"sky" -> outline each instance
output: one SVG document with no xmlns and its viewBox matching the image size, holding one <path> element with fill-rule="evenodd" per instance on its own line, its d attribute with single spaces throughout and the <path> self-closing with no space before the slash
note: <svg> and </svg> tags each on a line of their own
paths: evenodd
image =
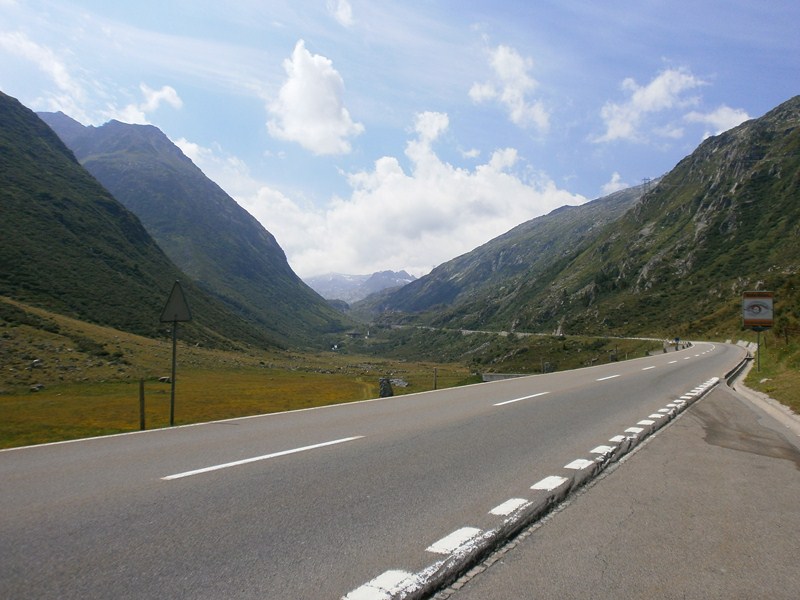
<svg viewBox="0 0 800 600">
<path fill-rule="evenodd" d="M 573 0 L 230 0 L 139 0 L 135 2 L 48 0 L 0 0 L 0 90 L 36 111 L 61 111 L 85 125 L 99 126 L 110 120 L 157 126 L 209 176 L 277 238 L 295 272 L 303 278 L 332 272 L 354 274 L 404 269 L 417 277 L 526 221 L 564 205 L 576 205 L 666 173 L 707 138 L 765 113 L 800 92 L 800 3 L 795 0 Z"/>
</svg>

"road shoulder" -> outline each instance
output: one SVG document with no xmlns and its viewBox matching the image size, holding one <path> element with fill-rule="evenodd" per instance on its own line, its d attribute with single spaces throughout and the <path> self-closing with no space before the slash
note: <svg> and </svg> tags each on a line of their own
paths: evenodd
<svg viewBox="0 0 800 600">
<path fill-rule="evenodd" d="M 722 384 L 634 453 L 516 541 L 512 549 L 499 552 L 480 575 L 458 582 L 442 598 L 496 600 L 525 597 L 548 598 L 774 598 L 795 598 L 800 580 L 795 558 L 800 554 L 800 440 L 784 422 L 779 422 L 758 405 Z"/>
</svg>

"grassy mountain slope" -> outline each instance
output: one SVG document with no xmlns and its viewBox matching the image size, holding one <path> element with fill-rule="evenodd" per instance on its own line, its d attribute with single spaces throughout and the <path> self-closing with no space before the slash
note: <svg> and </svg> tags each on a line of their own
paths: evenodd
<svg viewBox="0 0 800 600">
<path fill-rule="evenodd" d="M 244 318 L 288 344 L 321 344 L 322 334 L 346 329 L 342 316 L 296 276 L 275 238 L 218 186 L 207 178 L 160 130 L 151 126 L 130 125 L 112 121 L 100 127 L 84 127 L 63 114 L 43 113 L 43 117 L 63 139 L 86 168 L 129 209 L 135 213 L 170 258 L 202 287 Z"/>
<path fill-rule="evenodd" d="M 482 326 L 508 304 L 512 304 L 519 289 L 524 285 L 546 289 L 552 277 L 574 257 L 576 249 L 596 238 L 608 223 L 615 221 L 638 201 L 644 191 L 644 187 L 634 187 L 579 206 L 565 206 L 520 225 L 474 250 L 437 267 L 431 273 L 385 297 L 371 299 L 372 305 L 364 303 L 375 312 L 410 313 L 429 311 L 435 322 L 443 324 L 456 320 L 460 327 L 475 328 Z M 509 321 L 504 328 L 514 328 Z"/>
<path fill-rule="evenodd" d="M 684 334 L 732 332 L 738 328 L 741 292 L 750 289 L 782 289 L 789 296 L 778 299 L 777 309 L 791 306 L 798 287 L 792 285 L 800 265 L 800 97 L 796 97 L 765 115 L 706 141 L 649 190 L 639 202 L 619 203 L 617 212 L 608 209 L 607 199 L 556 212 L 530 222 L 447 264 L 381 301 L 377 308 L 400 313 L 388 315 L 396 321 L 416 312 L 417 320 L 441 326 L 472 329 L 484 328 L 595 334 Z M 587 221 L 559 224 L 570 213 Z M 796 319 L 789 309 L 784 318 Z M 591 222 L 595 229 L 580 230 Z"/>
<path fill-rule="evenodd" d="M 47 125 L 15 99 L 0 93 L 0 284 L 0 294 L 83 320 L 150 336 L 163 334 L 165 328 L 158 319 L 175 280 L 182 280 L 195 318 L 184 329 L 183 338 L 216 345 L 230 345 L 235 339 L 257 344 L 269 344 L 267 336 L 249 327 L 187 281 L 187 277 L 172 264 L 144 228 L 137 217 L 118 202 L 79 164 L 73 155 Z"/>
<path fill-rule="evenodd" d="M 729 329 L 739 322 L 741 292 L 751 289 L 780 289 L 800 271 L 800 99 L 796 97 L 761 117 L 703 142 L 696 151 L 679 163 L 635 208 L 627 213 L 604 238 L 583 253 L 557 285 L 570 299 L 570 319 L 572 328 L 626 332 L 641 331 L 649 325 L 665 332 L 677 327 L 685 333 L 713 331 L 723 324 Z"/>
</svg>

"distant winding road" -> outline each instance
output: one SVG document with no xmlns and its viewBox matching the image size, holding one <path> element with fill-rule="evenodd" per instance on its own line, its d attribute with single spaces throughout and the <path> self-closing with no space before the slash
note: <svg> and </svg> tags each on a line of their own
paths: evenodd
<svg viewBox="0 0 800 600">
<path fill-rule="evenodd" d="M 532 487 L 709 378 L 720 377 L 741 360 L 745 352 L 736 346 L 702 343 L 683 351 L 578 370 L 329 407 L 63 443 L 0 451 L 0 597 L 7 598 L 352 598 L 381 598 L 410 576 L 418 579 L 434 564 L 493 527 L 532 494 Z"/>
</svg>

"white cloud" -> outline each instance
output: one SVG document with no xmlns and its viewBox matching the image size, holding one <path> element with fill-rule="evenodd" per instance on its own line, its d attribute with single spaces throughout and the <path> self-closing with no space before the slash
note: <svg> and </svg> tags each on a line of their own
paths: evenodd
<svg viewBox="0 0 800 600">
<path fill-rule="evenodd" d="M 77 100 L 83 99 L 84 91 L 79 83 L 73 79 L 65 65 L 50 48 L 38 44 L 31 40 L 24 32 L 0 32 L 0 47 L 35 64 L 37 68 L 49 76 L 60 90 L 69 94 Z"/>
<path fill-rule="evenodd" d="M 61 111 L 82 123 L 93 123 L 115 118 L 128 123 L 148 123 L 147 114 L 152 113 L 165 103 L 177 108 L 182 108 L 182 101 L 173 87 L 166 86 L 156 91 L 143 83 L 139 87 L 143 97 L 142 103 L 133 103 L 119 109 L 110 101 L 103 109 L 95 110 L 92 107 L 97 105 L 97 97 L 103 97 L 105 93 L 101 86 L 90 78 L 86 72 L 76 68 L 78 76 L 73 75 L 68 65 L 61 57 L 71 55 L 67 52 L 57 52 L 30 39 L 24 32 L 0 32 L 0 49 L 20 57 L 32 63 L 53 82 L 56 91 L 31 103 L 36 110 Z"/>
<path fill-rule="evenodd" d="M 701 123 L 709 126 L 713 128 L 713 132 L 707 131 L 704 135 L 704 139 L 713 135 L 718 135 L 732 128 L 737 126 L 751 118 L 746 111 L 739 109 L 734 109 L 726 105 L 722 105 L 712 112 L 708 113 L 703 113 L 694 111 L 689 113 L 684 117 L 686 121 L 693 123 Z"/>
<path fill-rule="evenodd" d="M 291 58 L 283 62 L 288 77 L 281 88 L 277 99 L 269 105 L 269 111 L 273 117 L 267 124 L 269 132 L 275 138 L 296 142 L 317 155 L 348 154 L 352 148 L 348 139 L 365 131 L 362 124 L 353 122 L 343 102 L 344 83 L 339 73 L 334 69 L 330 60 L 320 55 L 311 55 L 301 39 L 296 45 Z"/>
<path fill-rule="evenodd" d="M 602 191 L 604 195 L 608 195 L 626 188 L 631 186 L 627 183 L 623 182 L 621 176 L 617 171 L 612 174 L 611 180 L 602 186 Z"/>
<path fill-rule="evenodd" d="M 82 108 L 87 94 L 81 82 L 72 75 L 66 63 L 49 47 L 39 44 L 32 40 L 24 32 L 0 32 L 0 49 L 33 63 L 36 68 L 52 81 L 58 91 L 49 95 L 44 99 L 40 99 L 35 102 L 35 107 L 52 111 L 62 111 L 79 120 L 86 120 L 86 116 Z"/>
<path fill-rule="evenodd" d="M 351 27 L 354 23 L 353 19 L 352 8 L 348 0 L 327 0 L 327 6 L 328 10 L 337 22 L 344 27 Z"/>
<path fill-rule="evenodd" d="M 144 98 L 143 102 L 137 104 L 133 103 L 126 106 L 121 109 L 112 109 L 106 112 L 107 118 L 114 118 L 126 123 L 141 124 L 150 124 L 147 115 L 157 110 L 164 102 L 177 109 L 182 108 L 183 103 L 175 89 L 170 86 L 164 86 L 159 90 L 154 90 L 142 82 L 140 89 Z"/>
<path fill-rule="evenodd" d="M 549 125 L 549 114 L 541 101 L 531 101 L 528 97 L 539 85 L 528 73 L 533 67 L 533 61 L 529 58 L 524 58 L 515 49 L 502 45 L 490 51 L 489 63 L 494 72 L 495 80 L 482 83 L 474 83 L 469 92 L 470 98 L 476 103 L 491 101 L 498 101 L 505 107 L 512 122 L 521 127 L 534 126 L 542 132 L 548 131 Z"/>
<path fill-rule="evenodd" d="M 164 86 L 159 90 L 153 90 L 146 85 L 141 83 L 140 88 L 145 97 L 145 101 L 142 107 L 145 112 L 150 112 L 156 110 L 163 101 L 175 108 L 179 109 L 183 106 L 183 102 L 178 95 L 175 89 L 170 86 Z"/>
<path fill-rule="evenodd" d="M 415 117 L 414 131 L 418 134 L 421 142 L 425 144 L 429 144 L 436 140 L 449 126 L 449 118 L 447 114 L 434 112 L 425 112 L 423 113 L 418 113 Z"/>
<path fill-rule="evenodd" d="M 602 108 L 601 114 L 606 126 L 606 133 L 594 140 L 598 142 L 608 142 L 616 140 L 643 141 L 647 138 L 641 129 L 649 116 L 678 108 L 684 108 L 696 103 L 698 99 L 684 95 L 689 91 L 705 84 L 686 69 L 678 68 L 664 70 L 645 86 L 641 86 L 631 78 L 624 79 L 621 89 L 629 94 L 629 99 L 622 103 L 607 102 Z M 680 129 L 670 125 L 653 126 L 655 132 L 668 137 L 675 137 L 683 134 Z"/>
<path fill-rule="evenodd" d="M 440 159 L 431 147 L 448 128 L 448 116 L 441 113 L 426 112 L 417 115 L 414 124 L 414 136 L 407 143 L 405 153 L 412 167 L 406 172 L 396 157 L 385 156 L 375 161 L 371 169 L 348 174 L 350 197 L 333 197 L 325 208 L 308 205 L 252 178 L 241 161 L 218 157 L 219 150 L 205 151 L 182 140 L 181 147 L 208 175 L 225 189 L 275 236 L 298 275 L 307 276 L 329 272 L 369 273 L 386 269 L 405 269 L 420 276 L 435 266 L 471 250 L 523 222 L 566 204 L 580 204 L 586 199 L 557 188 L 553 181 L 539 173 L 526 173 L 516 150 L 509 148 L 496 150 L 487 161 L 471 170 L 456 167 Z"/>
</svg>

